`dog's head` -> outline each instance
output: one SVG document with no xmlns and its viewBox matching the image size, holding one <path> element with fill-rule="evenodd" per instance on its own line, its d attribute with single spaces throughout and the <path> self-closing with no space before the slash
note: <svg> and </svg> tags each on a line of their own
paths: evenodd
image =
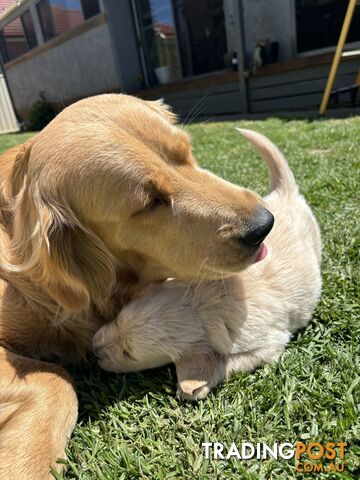
<svg viewBox="0 0 360 480">
<path fill-rule="evenodd" d="M 106 286 L 115 281 L 115 270 L 120 268 L 126 274 L 145 282 L 174 277 L 184 280 L 196 278 L 216 279 L 243 269 L 255 261 L 261 248 L 261 243 L 272 227 L 274 217 L 264 208 L 259 195 L 233 185 L 198 167 L 193 157 L 188 135 L 175 124 L 175 116 L 160 102 L 148 102 L 125 95 L 103 95 L 81 101 L 64 110 L 17 157 L 12 176 L 12 186 L 15 199 L 12 248 L 21 256 L 22 268 L 32 272 L 33 279 L 40 283 L 62 307 L 75 310 L 82 308 L 96 297 L 100 300 Z"/>
</svg>

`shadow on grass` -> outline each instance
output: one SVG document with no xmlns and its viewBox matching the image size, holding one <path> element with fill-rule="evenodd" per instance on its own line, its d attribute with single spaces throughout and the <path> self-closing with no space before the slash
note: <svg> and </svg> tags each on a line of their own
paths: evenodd
<svg viewBox="0 0 360 480">
<path fill-rule="evenodd" d="M 175 366 L 170 365 L 156 369 L 139 372 L 120 374 L 111 373 L 100 369 L 95 359 L 89 357 L 89 360 L 80 367 L 70 367 L 66 368 L 75 380 L 79 402 L 79 419 L 86 422 L 90 419 L 95 420 L 99 418 L 101 413 L 108 407 L 112 406 L 122 400 L 134 402 L 143 399 L 147 394 L 165 396 L 170 395 L 174 397 L 176 394 L 176 386 L 177 380 Z"/>
</svg>

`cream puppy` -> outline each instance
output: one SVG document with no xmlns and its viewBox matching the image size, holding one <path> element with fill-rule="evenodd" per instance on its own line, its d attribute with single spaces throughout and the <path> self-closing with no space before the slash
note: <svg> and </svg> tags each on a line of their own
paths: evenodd
<svg viewBox="0 0 360 480">
<path fill-rule="evenodd" d="M 157 367 L 173 361 L 176 365 L 179 383 L 178 394 L 187 399 L 203 399 L 213 387 L 235 371 L 250 371 L 264 363 L 276 361 L 294 332 L 308 323 L 318 300 L 321 288 L 320 264 L 321 256 L 321 244 L 319 230 L 315 219 L 305 200 L 299 193 L 293 176 L 284 157 L 275 145 L 263 135 L 249 130 L 238 130 L 255 145 L 270 169 L 271 181 L 271 192 L 264 199 L 265 206 L 275 216 L 275 224 L 258 254 L 256 262 L 243 271 L 218 281 L 195 281 L 189 285 L 172 280 L 152 285 L 146 295 L 133 301 L 125 306 L 114 321 L 101 328 L 94 337 L 93 348 L 102 368 L 116 372 L 126 372 Z"/>
</svg>

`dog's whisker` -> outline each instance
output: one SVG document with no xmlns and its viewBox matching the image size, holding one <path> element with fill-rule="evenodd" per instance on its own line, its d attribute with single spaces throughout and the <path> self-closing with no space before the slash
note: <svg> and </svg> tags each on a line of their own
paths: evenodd
<svg viewBox="0 0 360 480">
<path fill-rule="evenodd" d="M 184 300 L 188 294 L 193 283 L 197 276 L 200 275 L 202 269 L 206 262 L 208 258 L 208 256 L 206 256 L 202 262 L 196 275 L 194 275 L 190 283 L 186 289 L 185 293 L 183 297 Z"/>
<path fill-rule="evenodd" d="M 198 116 L 205 112 L 205 108 L 206 110 L 206 105 L 200 105 L 196 111 L 194 113 L 193 117 L 189 120 L 188 124 L 190 124 L 194 122 Z"/>
<path fill-rule="evenodd" d="M 196 109 L 206 97 L 208 94 L 208 92 L 206 92 L 204 96 L 199 99 L 191 109 L 187 115 L 183 123 L 183 125 L 185 125 L 191 121 L 191 116 Z M 189 122 L 187 122 L 187 121 L 189 117 Z"/>
<path fill-rule="evenodd" d="M 200 279 L 194 291 L 193 304 L 194 306 L 194 301 L 195 303 L 197 293 L 202 281 L 204 280 L 206 273 L 205 271 L 204 273 Z M 215 265 L 215 264 L 217 257 L 216 255 L 214 259 L 213 265 Z M 204 262 L 203 262 L 202 266 L 205 265 L 206 259 L 207 261 L 208 257 L 206 257 Z M 213 267 L 214 269 L 214 266 Z"/>
<path fill-rule="evenodd" d="M 201 284 L 205 277 L 206 273 L 205 271 L 204 273 L 200 279 L 194 291 L 193 301 L 193 305 L 194 307 L 194 303 L 196 299 L 199 288 Z"/>
<path fill-rule="evenodd" d="M 183 123 L 183 125 L 186 125 L 190 123 L 194 118 L 195 117 L 190 118 L 193 113 L 201 103 L 202 102 L 209 96 L 210 92 L 208 90 L 195 104 L 187 115 Z M 187 122 L 187 121 L 189 117 L 189 122 Z"/>
<path fill-rule="evenodd" d="M 228 304 L 229 304 L 229 297 L 227 291 L 225 282 L 224 281 L 223 272 L 222 270 L 220 271 L 221 275 L 222 284 L 224 288 L 224 290 Z"/>
</svg>

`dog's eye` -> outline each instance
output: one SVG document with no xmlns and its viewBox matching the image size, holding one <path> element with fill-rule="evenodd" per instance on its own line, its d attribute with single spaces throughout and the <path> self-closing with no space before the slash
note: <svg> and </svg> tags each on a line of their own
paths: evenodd
<svg viewBox="0 0 360 480">
<path fill-rule="evenodd" d="M 155 210 L 159 207 L 164 206 L 169 206 L 170 204 L 170 198 L 162 193 L 159 193 L 153 197 L 142 209 L 137 211 L 133 213 L 133 217 L 137 217 L 137 216 L 149 213 Z"/>
<path fill-rule="evenodd" d="M 157 194 L 147 205 L 145 208 L 145 212 L 149 212 L 161 206 L 168 206 L 170 202 L 169 201 L 169 200 L 165 195 L 161 194 Z"/>
</svg>

